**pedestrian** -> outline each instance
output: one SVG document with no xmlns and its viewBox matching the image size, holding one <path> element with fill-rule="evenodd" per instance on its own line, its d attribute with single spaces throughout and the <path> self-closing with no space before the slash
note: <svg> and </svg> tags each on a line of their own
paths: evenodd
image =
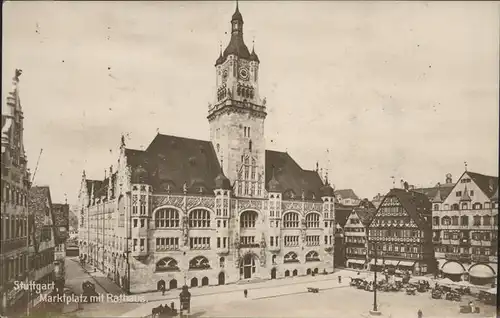
<svg viewBox="0 0 500 318">
<path fill-rule="evenodd" d="M 418 318 L 422 318 L 423 316 L 423 314 L 421 310 L 419 309 L 417 313 Z"/>
<path fill-rule="evenodd" d="M 247 298 L 248 292 L 246 288 L 244 291 L 244 297 Z"/>
<path fill-rule="evenodd" d="M 166 291 L 165 285 L 162 285 L 161 288 L 162 292 L 162 296 L 166 295 L 165 294 L 165 290 Z"/>
<path fill-rule="evenodd" d="M 338 279 L 339 285 L 341 282 L 341 277 L 339 274 Z"/>
</svg>

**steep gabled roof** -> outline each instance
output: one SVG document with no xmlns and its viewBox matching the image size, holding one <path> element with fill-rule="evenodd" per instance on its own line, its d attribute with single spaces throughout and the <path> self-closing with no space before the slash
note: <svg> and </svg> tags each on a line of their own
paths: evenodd
<svg viewBox="0 0 500 318">
<path fill-rule="evenodd" d="M 412 191 L 422 193 L 426 195 L 427 195 L 428 199 L 432 201 L 432 200 L 436 199 L 437 194 L 439 189 L 441 200 L 441 202 L 445 200 L 451 192 L 453 189 L 455 185 L 455 183 L 447 183 L 449 184 L 444 184 L 436 185 L 435 187 L 421 188 L 417 188 Z"/>
<path fill-rule="evenodd" d="M 353 211 L 353 207 L 347 206 L 337 203 L 335 203 L 335 220 L 338 225 L 342 228 L 344 228 L 346 224 L 347 220 L 349 216 L 352 212 Z"/>
<path fill-rule="evenodd" d="M 485 194 L 488 198 L 491 198 L 494 194 L 498 187 L 498 177 L 485 175 L 473 172 L 468 171 L 466 172 L 476 184 Z"/>
<path fill-rule="evenodd" d="M 363 225 L 366 226 L 370 223 L 373 217 L 376 213 L 377 209 L 373 207 L 369 208 L 364 208 L 356 207 L 352 210 L 358 215 L 358 217 Z"/>
<path fill-rule="evenodd" d="M 274 175 L 285 193 L 284 198 L 287 200 L 286 193 L 292 190 L 297 198 L 301 198 L 303 190 L 305 194 L 305 198 L 310 200 L 314 197 L 319 201 L 321 197 L 321 189 L 323 183 L 317 172 L 302 169 L 288 153 L 270 150 L 266 150 L 265 167 L 266 165 L 266 187 L 273 176 L 273 168 L 274 170 Z"/>
<path fill-rule="evenodd" d="M 430 200 L 426 195 L 419 192 L 413 191 L 406 191 L 402 189 L 391 189 L 391 190 L 386 197 L 391 196 L 396 196 L 403 207 L 409 215 L 415 222 L 415 223 L 421 227 L 426 227 L 431 225 L 426 221 L 424 217 L 429 217 L 432 215 L 431 204 Z"/>
<path fill-rule="evenodd" d="M 352 199 L 359 200 L 359 198 L 352 189 L 340 189 L 335 191 L 335 196 L 340 195 L 342 199 Z"/>
</svg>

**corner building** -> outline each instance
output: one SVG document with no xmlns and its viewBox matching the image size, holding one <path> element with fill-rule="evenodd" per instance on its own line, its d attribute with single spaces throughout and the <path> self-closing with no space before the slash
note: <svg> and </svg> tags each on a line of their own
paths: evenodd
<svg viewBox="0 0 500 318">
<path fill-rule="evenodd" d="M 80 222 L 79 233 L 80 257 L 103 271 L 125 288 L 134 292 L 159 289 L 163 285 L 168 289 L 178 288 L 185 284 L 192 286 L 213 285 L 305 275 L 312 272 L 333 272 L 335 216 L 334 189 L 315 171 L 302 169 L 288 153 L 265 150 L 265 135 L 266 101 L 259 96 L 259 59 L 254 50 L 250 52 L 243 40 L 243 19 L 237 7 L 231 19 L 231 39 L 225 50 L 221 52 L 215 63 L 216 81 L 215 102 L 209 106 L 210 141 L 205 141 L 158 134 L 145 151 L 127 149 L 123 138 L 116 172 L 111 167 L 105 180 L 89 180 L 83 175 L 80 194 Z"/>
</svg>

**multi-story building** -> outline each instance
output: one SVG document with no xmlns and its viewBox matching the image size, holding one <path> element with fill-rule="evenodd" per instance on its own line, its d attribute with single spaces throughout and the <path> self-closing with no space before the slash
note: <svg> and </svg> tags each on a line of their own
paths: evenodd
<svg viewBox="0 0 500 318">
<path fill-rule="evenodd" d="M 451 190 L 444 193 L 439 186 L 432 201 L 433 207 L 433 240 L 435 244 L 435 254 L 443 274 L 454 280 L 459 280 L 468 276 L 473 283 L 482 284 L 492 281 L 497 274 L 498 226 L 498 177 L 484 175 L 477 173 L 465 171 Z"/>
<path fill-rule="evenodd" d="M 302 169 L 288 153 L 266 150 L 264 124 L 267 115 L 266 100 L 259 95 L 260 61 L 254 50 L 249 51 L 243 40 L 243 19 L 238 7 L 231 20 L 231 38 L 227 48 L 218 57 L 215 64 L 216 85 L 215 102 L 209 106 L 210 141 L 205 141 L 158 134 L 145 151 L 127 149 L 123 137 L 116 172 L 111 169 L 104 180 L 87 180 L 85 173 L 81 181 L 79 239 L 81 257 L 114 278 L 124 287 L 133 291 L 156 289 L 162 287 L 175 288 L 185 284 L 192 286 L 221 284 L 252 279 L 272 279 L 306 274 L 310 272 L 332 272 L 335 222 L 334 189 L 314 171 Z"/>
<path fill-rule="evenodd" d="M 349 216 L 353 210 L 353 206 L 345 206 L 339 203 L 335 203 L 335 225 L 334 252 L 335 257 L 334 262 L 335 267 L 344 267 L 346 263 L 346 249 L 344 228 L 346 224 L 347 220 Z"/>
<path fill-rule="evenodd" d="M 32 272 L 31 280 L 40 284 L 53 282 L 54 271 L 55 249 L 56 245 L 54 220 L 50 190 L 48 186 L 34 186 L 30 188 L 28 199 L 28 206 L 32 216 L 29 223 L 31 240 L 34 243 L 29 247 L 33 249 L 31 252 L 33 259 L 31 266 Z M 39 296 L 35 294 L 33 296 Z"/>
<path fill-rule="evenodd" d="M 55 260 L 64 261 L 66 254 L 66 242 L 69 237 L 69 205 L 67 204 L 52 203 L 52 213 L 54 217 L 54 221 L 55 243 Z"/>
<path fill-rule="evenodd" d="M 14 287 L 14 281 L 27 281 L 29 272 L 29 256 L 28 227 L 29 211 L 27 207 L 27 198 L 30 185 L 30 174 L 27 168 L 27 160 L 24 149 L 23 136 L 23 122 L 24 118 L 19 95 L 19 79 L 22 70 L 16 70 L 13 80 L 13 87 L 7 96 L 6 105 L 2 107 L 1 154 L 1 199 L 0 252 L 0 296 L 1 300 L 0 307 L 0 314 L 7 315 L 14 312 L 19 313 L 24 309 L 27 298 L 27 293 Z"/>
<path fill-rule="evenodd" d="M 341 189 L 335 191 L 335 196 L 338 202 L 343 205 L 346 206 L 357 206 L 360 204 L 361 200 L 355 193 L 352 189 Z"/>
<path fill-rule="evenodd" d="M 370 259 L 371 270 L 377 269 L 382 266 L 393 267 L 402 270 L 408 270 L 416 274 L 423 274 L 435 271 L 436 263 L 433 253 L 431 219 L 432 214 L 430 201 L 424 194 L 406 189 L 392 189 L 385 197 L 371 221 L 368 227 L 369 255 L 374 256 L 377 247 L 377 265 L 374 258 Z"/>
<path fill-rule="evenodd" d="M 345 266 L 349 268 L 361 269 L 365 269 L 369 259 L 367 251 L 368 251 L 368 226 L 372 217 L 373 217 L 377 209 L 373 206 L 363 206 L 355 207 L 349 216 L 343 230 L 344 230 L 345 242 L 345 248 L 347 261 Z"/>
</svg>

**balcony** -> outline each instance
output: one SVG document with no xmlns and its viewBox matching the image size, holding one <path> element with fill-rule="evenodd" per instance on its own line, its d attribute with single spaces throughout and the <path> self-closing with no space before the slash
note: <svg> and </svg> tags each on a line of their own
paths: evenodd
<svg viewBox="0 0 500 318">
<path fill-rule="evenodd" d="M 441 238 L 439 237 L 433 237 L 432 240 L 433 243 L 441 243 Z"/>
<path fill-rule="evenodd" d="M 258 243 L 240 243 L 240 248 L 259 248 L 260 246 L 260 244 Z"/>
<path fill-rule="evenodd" d="M 229 252 L 229 248 L 227 247 L 219 247 L 216 249 L 216 253 L 220 255 L 228 254 Z"/>
</svg>

